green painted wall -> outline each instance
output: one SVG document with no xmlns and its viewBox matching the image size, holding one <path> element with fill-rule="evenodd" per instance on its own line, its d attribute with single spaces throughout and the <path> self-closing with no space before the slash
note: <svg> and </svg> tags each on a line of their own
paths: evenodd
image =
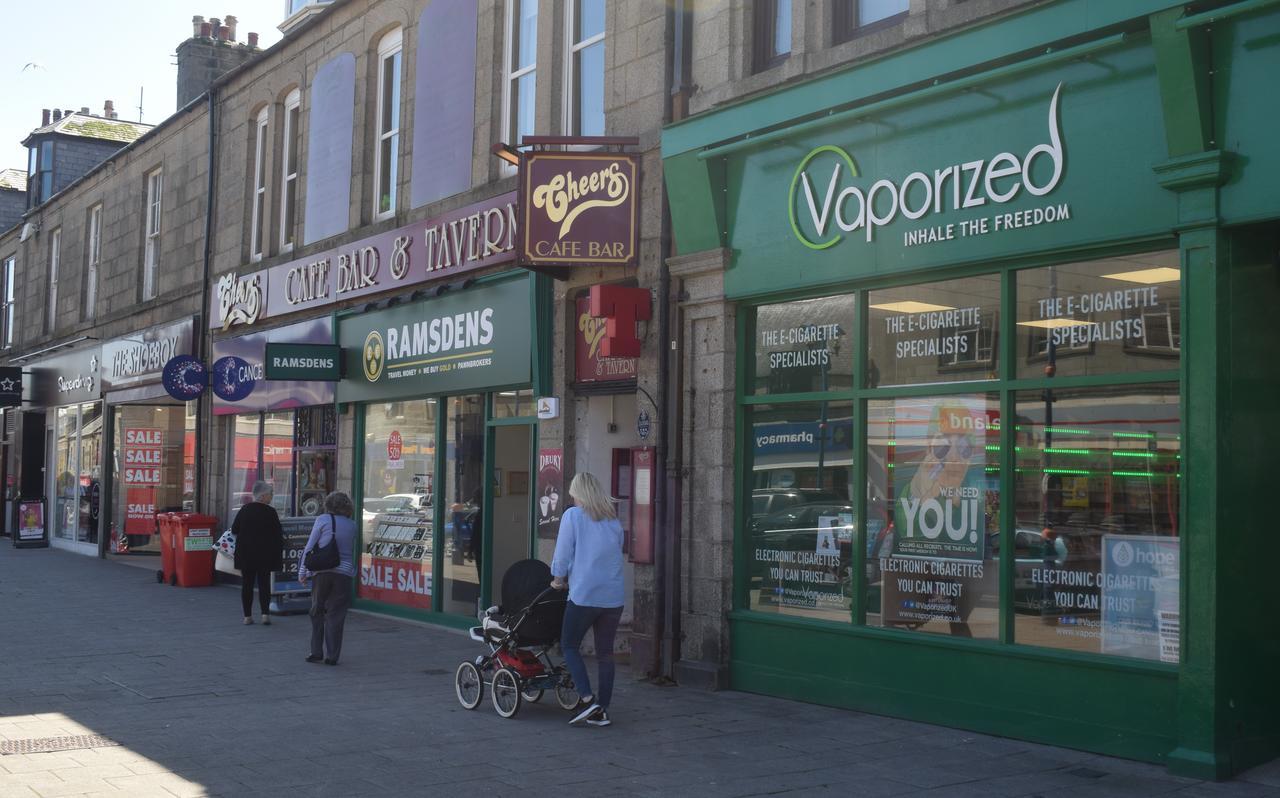
<svg viewBox="0 0 1280 798">
<path fill-rule="evenodd" d="M 1277 143 L 1277 132 L 1280 128 L 1280 103 L 1276 102 L 1275 80 L 1280 73 L 1280 13 L 1279 9 L 1238 17 L 1230 22 L 1213 26 L 1208 36 L 1212 35 L 1214 124 L 1218 147 L 1235 154 L 1231 177 L 1221 191 L 1221 216 L 1229 223 L 1271 218 L 1280 215 L 1280 147 Z"/>
</svg>

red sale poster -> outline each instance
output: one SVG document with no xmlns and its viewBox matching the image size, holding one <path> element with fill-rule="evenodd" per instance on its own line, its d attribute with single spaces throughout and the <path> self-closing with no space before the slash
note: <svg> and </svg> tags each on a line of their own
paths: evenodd
<svg viewBox="0 0 1280 798">
<path fill-rule="evenodd" d="M 162 484 L 164 430 L 156 428 L 136 428 L 128 427 L 123 430 L 122 453 L 123 482 L 127 485 L 157 486 Z"/>
<path fill-rule="evenodd" d="M 418 609 L 430 609 L 432 601 L 431 594 L 432 584 L 431 561 L 404 561 L 365 554 L 361 559 L 361 567 L 359 593 L 360 597 Z"/>
<path fill-rule="evenodd" d="M 156 489 L 152 487 L 135 487 L 131 486 L 126 488 L 125 497 L 126 504 L 125 511 L 125 535 L 145 535 L 152 534 L 155 529 L 156 497 Z"/>
</svg>

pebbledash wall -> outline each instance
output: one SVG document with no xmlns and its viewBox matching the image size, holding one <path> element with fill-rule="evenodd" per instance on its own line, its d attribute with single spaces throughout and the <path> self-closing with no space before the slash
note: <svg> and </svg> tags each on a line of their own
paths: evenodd
<svg viewBox="0 0 1280 798">
<path fill-rule="evenodd" d="M 1265 103 L 1267 79 L 1280 65 L 1280 10 L 1268 3 L 1062 2 L 1039 4 L 846 68 L 698 113 L 664 129 L 662 148 L 685 312 L 710 326 L 684 350 L 705 383 L 710 367 L 727 401 L 705 407 L 695 465 L 732 476 L 701 481 L 698 505 L 727 508 L 733 521 L 707 559 L 728 562 L 728 683 L 733 687 L 1165 763 L 1176 772 L 1223 779 L 1280 752 L 1280 692 L 1269 675 L 1280 665 L 1280 650 L 1268 601 L 1271 485 L 1269 452 L 1278 442 L 1272 369 L 1280 224 L 1274 111 Z M 729 319 L 727 339 L 715 340 L 716 319 Z"/>
</svg>

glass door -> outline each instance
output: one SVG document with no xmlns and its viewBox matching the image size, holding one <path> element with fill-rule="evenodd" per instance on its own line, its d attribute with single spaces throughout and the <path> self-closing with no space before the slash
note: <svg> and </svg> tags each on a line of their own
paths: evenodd
<svg viewBox="0 0 1280 798">
<path fill-rule="evenodd" d="M 497 426 L 493 428 L 493 467 L 491 471 L 492 509 L 490 526 L 491 542 L 491 592 L 495 603 L 500 598 L 503 575 L 511 565 L 530 556 L 531 485 L 532 481 L 530 468 L 533 426 L 529 424 Z"/>
</svg>

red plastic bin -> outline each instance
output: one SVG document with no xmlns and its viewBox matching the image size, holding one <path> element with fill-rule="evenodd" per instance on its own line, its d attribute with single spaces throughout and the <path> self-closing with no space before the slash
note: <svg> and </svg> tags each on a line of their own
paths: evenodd
<svg viewBox="0 0 1280 798">
<path fill-rule="evenodd" d="M 165 512 L 155 515 L 160 542 L 161 554 L 161 569 L 157 571 L 157 581 L 163 583 L 176 584 L 176 561 L 173 537 L 173 513 Z"/>
<path fill-rule="evenodd" d="M 193 513 L 172 513 L 171 525 L 177 584 L 184 587 L 210 586 L 214 584 L 214 570 L 215 552 L 213 548 L 214 534 L 218 526 L 218 519 L 211 516 Z"/>
</svg>

